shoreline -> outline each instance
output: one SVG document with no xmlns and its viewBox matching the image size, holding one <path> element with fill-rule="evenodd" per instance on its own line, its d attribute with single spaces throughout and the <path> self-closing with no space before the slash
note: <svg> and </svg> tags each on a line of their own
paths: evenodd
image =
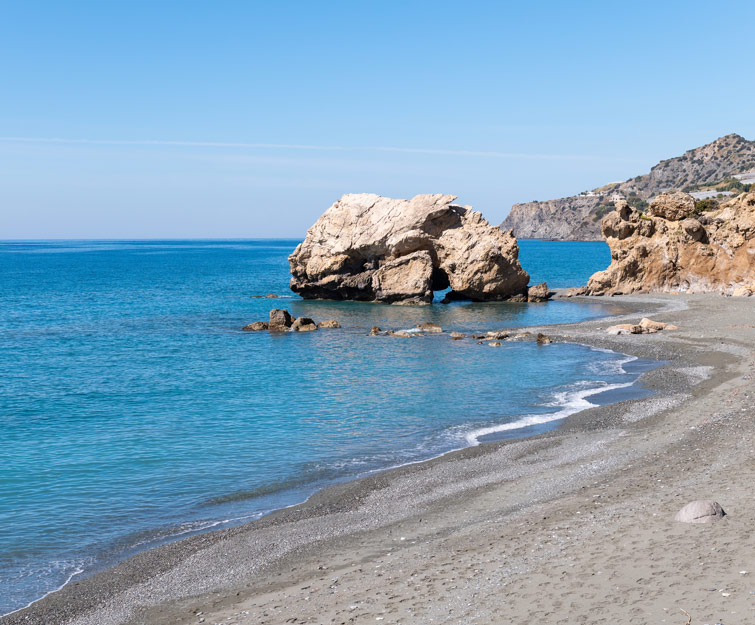
<svg viewBox="0 0 755 625">
<path fill-rule="evenodd" d="M 318 491 L 304 503 L 271 513 L 252 523 L 190 537 L 139 554 L 110 569 L 72 583 L 25 608 L 0 619 L 4 623 L 113 623 L 122 622 L 169 623 L 197 622 L 196 611 L 210 613 L 200 607 L 189 613 L 187 606 L 214 605 L 217 612 L 257 597 L 271 575 L 282 577 L 289 564 L 333 558 L 333 548 L 352 544 L 347 553 L 376 558 L 378 553 L 364 554 L 363 539 L 376 540 L 412 522 L 419 515 L 436 518 L 442 507 L 458 500 L 475 501 L 490 491 L 515 484 L 530 483 L 531 489 L 514 488 L 507 496 L 507 514 L 514 518 L 524 510 L 562 500 L 575 492 L 568 475 L 561 476 L 563 490 L 531 484 L 548 469 L 563 468 L 594 455 L 599 447 L 620 446 L 626 433 L 616 428 L 617 421 L 630 430 L 636 422 L 646 426 L 661 415 L 682 405 L 684 396 L 716 377 L 718 385 L 726 382 L 725 369 L 738 361 L 734 353 L 711 365 L 700 364 L 684 343 L 690 341 L 683 321 L 678 332 L 649 335 L 610 337 L 599 331 L 617 320 L 648 315 L 674 319 L 698 308 L 733 305 L 735 300 L 706 296 L 623 296 L 618 301 L 634 310 L 623 315 L 566 325 L 538 327 L 557 340 L 580 343 L 644 358 L 667 361 L 668 365 L 643 374 L 642 383 L 655 391 L 650 397 L 599 406 L 570 415 L 557 429 L 527 437 L 467 447 L 428 460 L 387 470 Z M 450 521 L 437 521 L 447 532 L 418 532 L 429 538 L 459 534 L 459 519 L 453 515 Z M 615 456 L 594 475 L 615 469 L 622 463 Z M 528 457 L 527 470 L 523 471 L 517 460 Z M 706 379 L 700 366 L 713 367 Z M 586 302 L 606 301 L 602 298 L 578 298 Z M 747 309 L 748 302 L 738 301 L 736 307 Z M 284 622 L 273 619 L 250 622 Z"/>
</svg>

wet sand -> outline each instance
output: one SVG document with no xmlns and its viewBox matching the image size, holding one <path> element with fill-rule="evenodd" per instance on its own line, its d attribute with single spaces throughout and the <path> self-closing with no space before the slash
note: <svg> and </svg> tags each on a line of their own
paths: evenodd
<svg viewBox="0 0 755 625">
<path fill-rule="evenodd" d="M 755 623 L 755 498 L 752 493 L 755 476 L 755 298 L 663 295 L 613 298 L 632 312 L 620 320 L 637 321 L 650 310 L 653 318 L 678 324 L 680 330 L 649 335 L 607 336 L 604 329 L 617 318 L 539 329 L 557 340 L 579 342 L 668 363 L 641 377 L 653 396 L 594 408 L 569 417 L 560 428 L 533 437 L 486 444 L 327 489 L 299 506 L 275 513 L 248 525 L 194 537 L 145 552 L 109 570 L 69 585 L 27 609 L 0 619 L 1 623 L 103 625 L 118 623 L 169 624 L 218 623 L 254 624 L 303 623 L 687 623 L 686 610 L 694 623 Z M 728 516 L 710 526 L 674 523 L 673 516 L 688 501 L 706 498 L 719 500 Z"/>
</svg>

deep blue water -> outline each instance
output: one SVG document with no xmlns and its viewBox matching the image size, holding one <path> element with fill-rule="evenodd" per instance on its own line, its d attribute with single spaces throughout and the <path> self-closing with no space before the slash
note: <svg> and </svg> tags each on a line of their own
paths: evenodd
<svg viewBox="0 0 755 625">
<path fill-rule="evenodd" d="M 64 583 L 74 572 L 89 572 L 149 546 L 211 527 L 224 527 L 300 501 L 320 487 L 370 471 L 422 459 L 480 441 L 537 431 L 589 404 L 590 394 L 631 383 L 634 377 L 623 370 L 624 356 L 576 345 L 509 343 L 495 349 L 471 341 L 451 341 L 447 335 L 408 339 L 366 336 L 366 327 L 409 328 L 426 321 L 439 322 L 445 330 L 473 331 L 582 320 L 615 312 L 611 305 L 458 303 L 420 307 L 303 301 L 288 292 L 288 256 L 297 241 L 73 241 L 0 243 L 0 375 L 0 614 L 23 606 Z M 554 287 L 578 286 L 609 261 L 605 244 L 521 241 L 521 261 L 536 283 L 545 279 Z M 339 319 L 342 330 L 278 334 L 241 332 L 242 325 L 266 317 L 272 307 L 286 307 L 296 316 Z M 249 298 L 270 292 L 283 296 L 276 300 Z"/>
</svg>

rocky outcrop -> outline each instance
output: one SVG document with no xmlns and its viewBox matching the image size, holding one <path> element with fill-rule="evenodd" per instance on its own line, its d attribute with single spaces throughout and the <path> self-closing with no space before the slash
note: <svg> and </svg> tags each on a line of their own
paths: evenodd
<svg viewBox="0 0 755 625">
<path fill-rule="evenodd" d="M 755 170 L 755 141 L 749 141 L 736 134 L 730 134 L 705 145 L 688 151 L 681 156 L 662 161 L 652 168 L 649 173 L 621 182 L 612 183 L 574 196 L 558 199 L 515 204 L 500 227 L 507 230 L 511 229 L 518 238 L 535 238 L 569 240 L 601 240 L 600 222 L 603 215 L 614 209 L 616 199 L 621 198 L 627 200 L 636 208 L 641 208 L 656 195 L 671 190 L 683 190 L 719 182 L 734 175 Z"/>
<path fill-rule="evenodd" d="M 651 205 L 649 214 L 642 214 L 623 203 L 602 220 L 602 231 L 611 249 L 612 262 L 608 268 L 593 275 L 581 293 L 598 295 L 638 292 L 668 291 L 733 293 L 755 288 L 755 193 L 743 194 L 723 204 L 715 210 L 698 216 L 690 212 L 690 206 L 694 211 L 694 204 L 686 194 L 674 193 L 660 196 Z"/>
<path fill-rule="evenodd" d="M 306 237 L 289 258 L 292 276 L 290 286 L 293 291 L 308 299 L 356 300 L 396 303 L 430 303 L 434 292 L 450 288 L 449 299 L 466 299 L 479 301 L 526 300 L 529 277 L 519 264 L 517 243 L 513 235 L 490 225 L 479 212 L 454 204 L 455 195 L 419 195 L 410 200 L 387 198 L 372 194 L 347 194 L 331 206 L 308 231 Z"/>
</svg>

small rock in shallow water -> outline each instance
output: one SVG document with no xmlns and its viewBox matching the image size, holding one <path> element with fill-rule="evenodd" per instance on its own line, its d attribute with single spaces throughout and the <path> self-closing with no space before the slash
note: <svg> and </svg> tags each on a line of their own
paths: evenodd
<svg viewBox="0 0 755 625">
<path fill-rule="evenodd" d="M 542 345 L 549 344 L 552 342 L 550 338 L 542 333 L 538 333 L 536 337 L 536 340 L 537 344 Z"/>
<path fill-rule="evenodd" d="M 291 327 L 292 330 L 298 332 L 304 332 L 313 331 L 319 328 L 311 318 L 304 317 L 300 317 L 294 321 Z"/>
<path fill-rule="evenodd" d="M 242 328 L 242 330 L 247 331 L 263 331 L 268 329 L 268 325 L 266 322 L 258 321 L 247 325 Z"/>
<path fill-rule="evenodd" d="M 272 309 L 269 314 L 269 325 L 272 330 L 272 326 L 282 326 L 286 328 L 291 327 L 294 320 L 288 311 L 284 309 Z"/>
<path fill-rule="evenodd" d="M 415 326 L 419 329 L 425 332 L 434 333 L 442 333 L 442 328 L 439 324 L 428 322 Z"/>
<path fill-rule="evenodd" d="M 495 347 L 500 346 L 503 344 L 499 341 L 492 341 L 488 343 L 488 346 Z"/>
<path fill-rule="evenodd" d="M 331 320 L 326 320 L 321 322 L 317 324 L 319 328 L 341 328 L 340 324 L 337 320 L 333 319 L 329 319 Z"/>
<path fill-rule="evenodd" d="M 465 338 L 466 335 L 462 333 L 458 332 L 452 332 L 451 331 L 450 336 L 452 340 L 459 340 Z"/>
</svg>

